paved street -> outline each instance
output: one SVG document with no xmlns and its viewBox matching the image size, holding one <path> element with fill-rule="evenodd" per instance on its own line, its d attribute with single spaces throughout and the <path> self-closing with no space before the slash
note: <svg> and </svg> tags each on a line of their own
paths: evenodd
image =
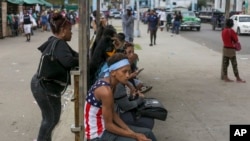
<svg viewBox="0 0 250 141">
<path fill-rule="evenodd" d="M 212 50 L 209 46 L 203 45 L 186 37 L 187 32 L 172 36 L 170 33 L 158 31 L 156 46 L 149 47 L 149 36 L 146 32 L 148 27 L 140 23 L 141 38 L 135 38 L 135 43 L 140 45 L 142 49 L 134 51 L 140 55 L 139 68 L 146 68 L 139 76 L 144 82 L 153 86 L 153 88 L 146 96 L 159 98 L 169 111 L 168 119 L 165 121 L 156 121 L 154 131 L 159 141 L 229 141 L 229 124 L 249 124 L 250 108 L 249 98 L 250 70 L 249 61 L 250 55 L 241 53 L 238 56 L 239 70 L 242 78 L 246 79 L 248 83 L 244 84 L 232 83 L 225 83 L 220 80 L 221 54 L 217 51 Z M 0 40 L 0 57 L 1 61 L 0 80 L 0 116 L 1 122 L 0 131 L 1 140 L 6 141 L 32 141 L 36 138 L 41 118 L 40 111 L 33 98 L 30 91 L 30 80 L 37 68 L 40 55 L 37 48 L 40 44 L 46 40 L 51 33 L 36 31 L 30 43 L 25 42 L 25 37 L 7 38 Z M 68 102 L 72 90 L 70 89 L 63 99 L 66 104 L 60 123 L 54 132 L 53 141 L 74 141 L 74 136 L 70 131 L 70 125 L 74 122 L 73 111 L 73 103 Z M 73 28 L 73 37 L 70 45 L 77 50 L 78 47 L 77 28 Z M 112 20 L 112 24 L 119 28 L 121 24 L 120 20 Z M 230 65 L 229 72 L 229 76 L 233 78 L 232 70 Z"/>
<path fill-rule="evenodd" d="M 0 81 L 0 114 L 1 124 L 0 129 L 2 132 L 0 133 L 1 141 L 32 141 L 36 138 L 41 119 L 40 111 L 37 105 L 34 100 L 30 90 L 30 82 L 32 75 L 36 72 L 38 65 L 40 57 L 40 53 L 36 48 L 43 43 L 52 34 L 49 32 L 40 32 L 40 30 L 35 31 L 35 35 L 31 37 L 31 42 L 26 42 L 26 37 L 22 36 L 12 38 L 8 37 L 0 40 L 0 58 L 1 62 L 0 64 L 1 68 L 0 73 L 1 78 Z M 77 29 L 73 27 L 73 35 L 72 42 L 69 43 L 73 48 L 78 49 L 78 36 Z M 69 99 L 69 95 L 73 92 L 69 89 L 66 94 L 63 98 L 64 104 L 67 104 Z"/>
<path fill-rule="evenodd" d="M 221 38 L 221 30 L 222 29 L 218 28 L 214 31 L 212 30 L 212 26 L 209 24 L 202 24 L 201 30 L 200 32 L 194 31 L 182 31 L 181 35 L 184 37 L 196 42 L 213 50 L 219 52 L 221 52 L 222 41 Z M 238 53 L 243 54 L 250 54 L 250 48 L 249 43 L 250 35 L 244 34 L 246 35 L 242 35 L 238 36 L 240 41 L 242 45 L 242 51 Z"/>
</svg>

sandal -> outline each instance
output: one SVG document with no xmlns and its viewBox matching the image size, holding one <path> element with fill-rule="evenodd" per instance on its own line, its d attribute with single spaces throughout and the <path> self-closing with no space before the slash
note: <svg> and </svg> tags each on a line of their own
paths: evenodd
<svg viewBox="0 0 250 141">
<path fill-rule="evenodd" d="M 141 89 L 140 93 L 141 91 L 141 93 L 145 93 L 151 90 L 152 88 L 152 86 L 142 86 Z"/>
</svg>

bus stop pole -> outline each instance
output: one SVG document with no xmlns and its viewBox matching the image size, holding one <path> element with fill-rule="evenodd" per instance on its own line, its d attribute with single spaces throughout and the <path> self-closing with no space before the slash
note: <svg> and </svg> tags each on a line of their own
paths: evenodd
<svg viewBox="0 0 250 141">
<path fill-rule="evenodd" d="M 79 37 L 78 41 L 79 43 L 79 73 L 80 71 L 79 80 L 79 123 L 81 127 L 80 136 L 80 141 L 84 141 L 84 132 L 85 134 L 84 127 L 84 112 L 85 98 L 87 91 L 87 71 L 89 43 L 90 38 L 89 19 L 89 9 L 90 11 L 89 4 L 89 0 L 78 0 L 79 6 Z"/>
</svg>

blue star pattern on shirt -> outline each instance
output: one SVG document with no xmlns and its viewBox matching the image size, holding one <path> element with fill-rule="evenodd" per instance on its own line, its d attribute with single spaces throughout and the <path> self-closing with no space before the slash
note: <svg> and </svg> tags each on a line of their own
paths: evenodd
<svg viewBox="0 0 250 141">
<path fill-rule="evenodd" d="M 94 95 L 94 93 L 95 89 L 101 86 L 109 86 L 111 85 L 106 82 L 102 80 L 98 80 L 91 88 L 88 93 L 87 98 L 86 96 L 86 101 L 92 105 L 96 107 L 101 107 L 102 104 L 101 101 L 97 100 Z"/>
</svg>

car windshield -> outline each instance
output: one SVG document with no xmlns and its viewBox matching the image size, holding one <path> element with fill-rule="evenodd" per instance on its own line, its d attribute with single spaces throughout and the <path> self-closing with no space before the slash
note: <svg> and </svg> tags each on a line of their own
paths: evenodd
<svg viewBox="0 0 250 141">
<path fill-rule="evenodd" d="M 195 17 L 195 14 L 192 12 L 184 12 L 183 11 L 182 16 L 187 17 Z"/>
<path fill-rule="evenodd" d="M 239 22 L 250 22 L 250 17 L 239 17 Z"/>
</svg>

